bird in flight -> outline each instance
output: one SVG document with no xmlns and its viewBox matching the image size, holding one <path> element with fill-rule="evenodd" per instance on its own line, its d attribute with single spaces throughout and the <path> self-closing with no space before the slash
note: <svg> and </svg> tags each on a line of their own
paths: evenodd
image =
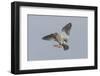
<svg viewBox="0 0 100 76">
<path fill-rule="evenodd" d="M 61 33 L 56 33 L 58 32 L 50 34 L 43 37 L 42 39 L 45 40 L 53 40 L 57 42 L 58 42 L 59 45 L 54 45 L 54 47 L 63 48 L 64 50 L 68 50 L 69 48 L 68 41 L 70 33 L 71 27 L 72 27 L 72 23 L 68 23 L 68 24 L 64 26 L 61 30 Z"/>
</svg>

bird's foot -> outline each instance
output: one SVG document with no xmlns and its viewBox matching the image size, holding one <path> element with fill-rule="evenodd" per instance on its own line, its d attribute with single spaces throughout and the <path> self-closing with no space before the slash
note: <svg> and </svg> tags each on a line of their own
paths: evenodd
<svg viewBox="0 0 100 76">
<path fill-rule="evenodd" d="M 64 48 L 63 47 L 62 45 L 54 45 L 54 47 L 60 48 Z"/>
</svg>

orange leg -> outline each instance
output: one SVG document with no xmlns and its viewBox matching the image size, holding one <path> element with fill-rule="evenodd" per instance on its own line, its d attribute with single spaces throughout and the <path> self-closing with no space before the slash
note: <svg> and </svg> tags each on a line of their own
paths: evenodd
<svg viewBox="0 0 100 76">
<path fill-rule="evenodd" d="M 54 47 L 60 48 L 64 48 L 63 47 L 62 45 L 54 45 Z"/>
</svg>

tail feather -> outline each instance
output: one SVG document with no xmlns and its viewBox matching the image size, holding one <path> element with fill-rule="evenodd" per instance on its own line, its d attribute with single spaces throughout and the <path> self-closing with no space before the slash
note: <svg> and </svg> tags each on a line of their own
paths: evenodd
<svg viewBox="0 0 100 76">
<path fill-rule="evenodd" d="M 64 50 L 68 50 L 69 48 L 69 46 L 65 44 L 62 44 L 62 45 L 64 49 Z"/>
</svg>

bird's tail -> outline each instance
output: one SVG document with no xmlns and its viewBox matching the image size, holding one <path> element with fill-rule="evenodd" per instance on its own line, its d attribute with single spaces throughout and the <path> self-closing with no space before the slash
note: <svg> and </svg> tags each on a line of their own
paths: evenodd
<svg viewBox="0 0 100 76">
<path fill-rule="evenodd" d="M 69 46 L 65 44 L 62 44 L 62 45 L 64 49 L 64 50 L 68 50 L 69 48 Z"/>
</svg>

